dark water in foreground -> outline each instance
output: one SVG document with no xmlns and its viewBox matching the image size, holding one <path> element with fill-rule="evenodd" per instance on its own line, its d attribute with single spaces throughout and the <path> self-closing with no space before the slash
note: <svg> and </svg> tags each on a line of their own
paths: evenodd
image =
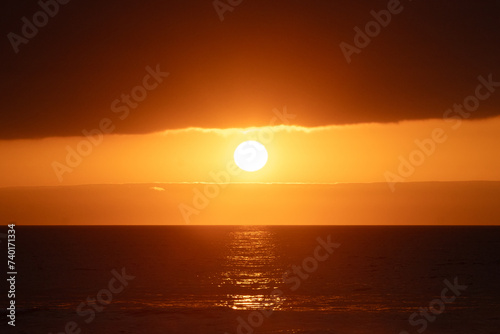
<svg viewBox="0 0 500 334">
<path fill-rule="evenodd" d="M 6 327 L 4 313 L 0 326 L 11 333 L 61 333 L 99 333 L 376 333 L 456 333 L 500 333 L 500 227 L 486 227 L 244 226 L 145 226 L 91 227 L 83 226 L 39 227 L 17 226 L 17 258 L 18 275 L 16 300 L 18 309 L 15 328 Z"/>
</svg>

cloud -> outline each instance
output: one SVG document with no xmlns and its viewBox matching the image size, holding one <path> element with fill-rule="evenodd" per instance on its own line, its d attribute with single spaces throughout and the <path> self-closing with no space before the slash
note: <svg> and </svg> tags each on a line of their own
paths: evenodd
<svg viewBox="0 0 500 334">
<path fill-rule="evenodd" d="M 414 120 L 401 120 L 396 122 L 384 123 L 375 122 L 340 125 L 330 125 L 309 127 L 296 125 L 283 125 L 255 127 L 229 128 L 209 128 L 191 127 L 180 129 L 167 130 L 154 133 L 155 134 L 168 136 L 169 135 L 195 134 L 216 135 L 227 137 L 235 135 L 245 135 L 253 132 L 266 131 L 271 131 L 275 133 L 300 133 L 309 134 L 325 132 L 326 133 L 334 131 L 353 131 L 367 129 L 395 129 L 403 127 L 419 127 L 423 129 L 430 127 L 435 127 L 442 126 L 446 120 L 434 118 L 436 119 Z M 469 126 L 479 126 L 487 124 L 496 124 L 500 122 L 500 116 L 481 119 L 464 120 Z M 453 122 L 450 118 L 449 122 Z"/>
<path fill-rule="evenodd" d="M 155 191 L 163 192 L 161 191 L 165 191 L 165 189 L 161 187 L 157 187 L 156 186 L 148 188 Z"/>
<path fill-rule="evenodd" d="M 304 127 L 375 122 L 389 123 L 407 119 L 427 119 L 439 117 L 443 111 L 475 91 L 478 76 L 492 75 L 495 82 L 500 80 L 500 63 L 497 56 L 500 52 L 500 21 L 491 13 L 499 13 L 498 1 L 458 1 L 453 8 L 454 15 L 449 15 L 449 5 L 442 1 L 429 2 L 425 6 L 415 1 L 407 3 L 395 26 L 385 29 L 348 64 L 339 46 L 341 42 L 352 44 L 355 38 L 354 26 L 364 27 L 370 12 L 382 9 L 374 2 L 318 1 L 311 5 L 305 2 L 280 0 L 255 4 L 237 12 L 238 19 L 218 22 L 217 13 L 205 2 L 152 2 L 147 5 L 111 0 L 99 3 L 100 10 L 81 5 L 73 11 L 60 11 L 52 29 L 44 29 L 30 43 L 19 45 L 20 51 L 16 54 L 6 38 L 0 66 L 3 109 L 0 115 L 0 139 L 11 139 L 79 136 L 85 130 L 97 129 L 101 119 L 110 119 L 116 127 L 113 134 L 141 134 L 192 127 L 207 128 L 225 128 L 269 125 L 273 109 L 287 105 L 290 112 L 298 116 L 292 123 Z M 22 17 L 30 17 L 39 10 L 39 4 L 12 1 L 8 6 L 9 17 L 5 17 L 5 31 L 22 35 Z M 132 89 L 143 84 L 145 66 L 157 67 L 172 74 L 144 98 L 135 99 Z M 500 95 L 497 91 L 472 117 L 482 118 L 500 114 Z M 126 123 L 120 118 L 127 107 L 121 102 L 119 114 L 111 106 L 114 100 L 131 95 L 130 109 Z M 134 17 L 135 25 L 122 25 L 122 17 Z M 118 33 L 130 38 L 113 40 L 112 45 L 107 37 Z M 269 22 L 264 35 L 256 22 Z M 295 38 L 282 38 L 284 33 Z M 207 55 L 200 63 L 200 54 Z M 426 22 L 424 32 L 420 22 Z M 73 36 L 79 36 L 77 46 Z M 439 30 L 439 38 L 432 35 Z"/>
</svg>

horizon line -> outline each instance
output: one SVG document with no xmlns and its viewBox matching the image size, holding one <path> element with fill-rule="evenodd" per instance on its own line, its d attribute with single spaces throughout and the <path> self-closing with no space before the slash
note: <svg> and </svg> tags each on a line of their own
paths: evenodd
<svg viewBox="0 0 500 334">
<path fill-rule="evenodd" d="M 57 185 L 48 185 L 28 186 L 24 185 L 16 186 L 0 186 L 0 189 L 19 188 L 46 188 L 69 187 L 101 186 L 135 185 L 347 185 L 352 184 L 352 185 L 375 184 L 387 184 L 387 181 L 356 182 L 276 182 L 266 182 L 262 181 L 254 182 L 246 182 L 242 181 L 234 182 L 217 182 L 195 181 L 162 182 L 161 182 L 156 181 L 152 182 L 143 182 L 139 183 L 135 182 L 125 183 L 97 183 L 79 184 Z M 441 180 L 431 180 L 427 181 L 407 181 L 401 182 L 401 184 L 448 183 L 500 183 L 500 180 Z"/>
</svg>

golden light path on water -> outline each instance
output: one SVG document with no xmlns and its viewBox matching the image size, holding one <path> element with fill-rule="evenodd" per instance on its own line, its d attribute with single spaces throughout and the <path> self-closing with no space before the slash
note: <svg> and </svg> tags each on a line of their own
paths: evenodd
<svg viewBox="0 0 500 334">
<path fill-rule="evenodd" d="M 270 294 L 273 290 L 279 288 L 282 284 L 283 269 L 279 264 L 279 258 L 276 251 L 276 241 L 273 233 L 264 228 L 248 226 L 229 233 L 225 257 L 223 265 L 223 270 L 219 275 L 218 287 L 229 291 L 224 299 L 217 305 L 228 307 L 237 310 L 246 310 L 279 309 L 286 298 Z"/>
</svg>

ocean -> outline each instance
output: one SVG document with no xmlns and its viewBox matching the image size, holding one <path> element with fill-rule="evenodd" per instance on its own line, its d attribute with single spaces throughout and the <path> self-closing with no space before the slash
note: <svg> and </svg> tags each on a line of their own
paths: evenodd
<svg viewBox="0 0 500 334">
<path fill-rule="evenodd" d="M 7 326 L 4 306 L 1 326 L 9 333 L 94 333 L 99 334 L 154 333 L 332 333 L 341 334 L 476 333 L 487 334 L 500 333 L 500 227 L 472 226 L 177 226 L 21 226 L 16 227 L 16 327 Z"/>
</svg>

